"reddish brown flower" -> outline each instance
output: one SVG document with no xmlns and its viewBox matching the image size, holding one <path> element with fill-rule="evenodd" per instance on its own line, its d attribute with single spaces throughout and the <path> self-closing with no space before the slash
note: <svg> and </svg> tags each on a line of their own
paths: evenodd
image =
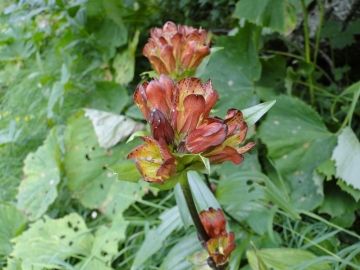
<svg viewBox="0 0 360 270">
<path fill-rule="evenodd" d="M 200 212 L 200 218 L 201 222 L 203 225 L 205 230 L 210 238 L 212 238 L 223 234 L 226 233 L 226 220 L 223 212 L 221 209 L 217 210 L 213 209 L 215 208 L 210 207 L 208 211 L 204 210 Z"/>
<path fill-rule="evenodd" d="M 229 260 L 231 252 L 235 249 L 236 245 L 234 243 L 234 235 L 232 232 L 226 233 L 226 220 L 223 211 L 220 209 L 216 210 L 210 207 L 209 210 L 203 210 L 200 214 L 200 220 L 203 225 L 205 230 L 210 238 L 206 243 L 203 243 L 203 245 L 208 252 L 211 258 L 212 258 L 216 265 L 222 265 L 227 264 Z"/>
<path fill-rule="evenodd" d="M 174 78 L 178 77 L 187 70 L 193 70 L 199 65 L 204 57 L 210 54 L 210 44 L 209 42 L 205 45 L 207 37 L 206 31 L 202 29 L 196 29 L 192 27 L 178 25 L 178 27 L 172 22 L 168 21 L 162 28 L 153 28 L 150 33 L 151 38 L 148 39 L 148 43 L 144 47 L 142 53 L 148 58 L 155 71 L 159 74 L 164 74 Z"/>
<path fill-rule="evenodd" d="M 231 233 L 225 233 L 225 234 L 214 237 L 207 241 L 206 244 L 207 250 L 211 258 L 212 258 L 216 265 L 223 265 L 229 262 L 230 257 L 231 253 L 236 247 L 235 243 L 234 242 L 234 233 L 230 232 Z"/>
<path fill-rule="evenodd" d="M 168 179 L 171 175 L 175 174 L 177 166 L 177 162 L 175 158 L 171 153 L 163 138 L 158 141 L 150 137 L 140 137 L 146 143 L 139 146 L 134 149 L 128 154 L 127 158 L 134 158 L 136 166 L 142 175 L 144 180 L 150 182 L 154 182 L 162 184 L 164 180 Z"/>
<path fill-rule="evenodd" d="M 155 79 L 149 82 L 145 82 L 138 86 L 134 94 L 134 100 L 136 104 L 141 110 L 145 118 L 149 123 L 154 140 L 166 144 L 161 148 L 172 149 L 174 155 L 179 154 L 200 154 L 209 158 L 211 163 L 218 163 L 230 160 L 236 164 L 240 164 L 243 159 L 242 154 L 252 148 L 255 143 L 250 143 L 243 147 L 238 147 L 245 139 L 247 131 L 247 126 L 240 111 L 233 109 L 229 110 L 225 120 L 215 117 L 208 117 L 212 108 L 218 100 L 218 92 L 214 89 L 210 79 L 204 85 L 201 80 L 197 78 L 184 78 L 175 84 L 171 79 L 162 74 L 159 79 Z M 139 161 L 141 156 L 133 154 L 127 158 L 137 157 L 137 166 L 142 172 L 143 176 L 151 174 L 153 176 L 144 178 L 147 181 L 164 180 L 172 174 L 160 177 L 158 171 L 155 176 L 152 170 L 150 173 L 146 172 L 148 165 L 144 167 L 145 163 Z M 144 151 L 149 149 L 149 144 L 140 149 Z M 169 172 L 175 173 L 176 169 L 172 168 Z M 156 147 L 156 144 L 152 143 L 152 147 Z M 182 164 L 186 167 L 190 164 Z M 155 167 L 151 167 L 153 171 Z"/>
</svg>

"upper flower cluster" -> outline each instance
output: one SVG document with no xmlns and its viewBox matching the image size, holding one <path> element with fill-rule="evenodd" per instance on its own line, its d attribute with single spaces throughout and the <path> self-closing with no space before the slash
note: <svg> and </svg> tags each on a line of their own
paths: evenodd
<svg viewBox="0 0 360 270">
<path fill-rule="evenodd" d="M 158 28 L 153 28 L 150 33 L 151 37 L 141 53 L 148 58 L 152 66 L 157 73 L 167 75 L 172 78 L 176 78 L 188 70 L 194 70 L 201 62 L 204 57 L 210 54 L 210 42 L 206 43 L 207 35 L 206 31 L 202 29 L 196 29 L 192 27 L 179 25 L 178 27 L 172 22 L 167 22 L 162 29 Z"/>
<path fill-rule="evenodd" d="M 252 142 L 242 147 L 238 147 L 245 139 L 247 131 L 247 125 L 240 110 L 230 109 L 224 119 L 209 116 L 211 110 L 218 99 L 218 92 L 214 89 L 210 79 L 204 85 L 199 78 L 184 78 L 176 83 L 166 75 L 161 75 L 159 79 L 154 79 L 149 82 L 145 82 L 137 87 L 134 96 L 134 101 L 139 108 L 150 125 L 153 138 L 149 137 L 142 137 L 146 144 L 136 147 L 127 157 L 134 158 L 137 167 L 146 181 L 161 183 L 177 172 L 179 163 L 178 154 L 200 154 L 209 159 L 210 163 L 219 163 L 230 160 L 236 164 L 241 163 L 243 159 L 242 155 L 254 146 Z"/>
</svg>

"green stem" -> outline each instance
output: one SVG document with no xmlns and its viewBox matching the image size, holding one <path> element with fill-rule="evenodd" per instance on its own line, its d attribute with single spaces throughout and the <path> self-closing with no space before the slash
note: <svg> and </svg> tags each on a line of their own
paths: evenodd
<svg viewBox="0 0 360 270">
<path fill-rule="evenodd" d="M 304 20 L 304 28 L 305 48 L 305 58 L 307 63 L 311 64 L 310 49 L 309 35 L 308 22 L 307 12 L 305 2 L 304 0 L 301 0 L 303 14 Z M 311 105 L 314 105 L 315 95 L 314 96 L 313 79 L 313 72 L 311 72 L 308 77 L 309 86 L 310 90 L 310 99 Z"/>
<path fill-rule="evenodd" d="M 317 2 L 319 7 L 320 13 L 320 20 L 318 26 L 316 37 L 315 45 L 314 58 L 313 58 L 315 63 L 317 61 L 317 57 L 319 49 L 320 39 L 321 35 L 321 31 L 324 18 L 324 7 L 325 3 L 324 0 L 321 0 Z"/>
<path fill-rule="evenodd" d="M 199 234 L 203 241 L 207 242 L 210 238 L 204 228 L 199 217 L 193 198 L 189 184 L 187 174 L 188 173 L 184 172 L 180 175 L 180 183 L 190 214 L 197 230 Z"/>
</svg>

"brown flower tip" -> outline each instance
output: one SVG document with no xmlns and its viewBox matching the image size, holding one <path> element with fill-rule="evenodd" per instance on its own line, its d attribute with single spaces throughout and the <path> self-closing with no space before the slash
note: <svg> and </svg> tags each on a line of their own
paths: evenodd
<svg viewBox="0 0 360 270">
<path fill-rule="evenodd" d="M 192 27 L 177 25 L 169 20 L 162 28 L 153 28 L 150 33 L 151 37 L 148 42 L 144 47 L 142 52 L 144 56 L 148 58 L 155 71 L 159 74 L 165 74 L 172 78 L 177 78 L 186 71 L 196 69 L 200 64 L 204 57 L 210 54 L 210 42 L 206 43 L 207 35 L 206 31 L 202 29 L 197 29 Z"/>
</svg>

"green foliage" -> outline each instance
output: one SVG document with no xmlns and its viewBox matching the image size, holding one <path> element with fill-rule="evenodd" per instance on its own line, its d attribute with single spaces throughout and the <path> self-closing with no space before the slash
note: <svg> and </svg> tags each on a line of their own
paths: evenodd
<svg viewBox="0 0 360 270">
<path fill-rule="evenodd" d="M 247 140 L 256 142 L 256 147 L 249 151 L 240 167 L 228 162 L 210 167 L 209 160 L 199 155 L 180 155 L 183 161 L 196 160 L 192 169 L 210 174 L 208 178 L 189 171 L 190 185 L 198 211 L 211 207 L 224 209 L 229 229 L 235 233 L 237 247 L 231 255 L 230 269 L 357 269 L 360 264 L 359 221 L 360 104 L 358 50 L 359 19 L 334 20 L 326 15 L 324 1 L 269 0 L 127 1 L 110 0 L 57 1 L 0 1 L 0 269 L 209 269 L 182 192 L 177 174 L 163 185 L 144 183 L 133 161 L 126 161 L 127 154 L 142 141 L 137 137 L 149 135 L 142 114 L 131 98 L 137 85 L 143 82 L 145 75 L 154 76 L 146 58 L 141 54 L 152 27 L 161 27 L 169 18 L 178 24 L 204 28 L 208 31 L 213 50 L 197 70 L 195 75 L 204 81 L 211 79 L 220 99 L 210 114 L 223 117 L 230 108 L 241 109 L 249 127 Z M 319 10 L 319 25 L 303 37 L 302 18 L 314 8 Z"/>
</svg>

